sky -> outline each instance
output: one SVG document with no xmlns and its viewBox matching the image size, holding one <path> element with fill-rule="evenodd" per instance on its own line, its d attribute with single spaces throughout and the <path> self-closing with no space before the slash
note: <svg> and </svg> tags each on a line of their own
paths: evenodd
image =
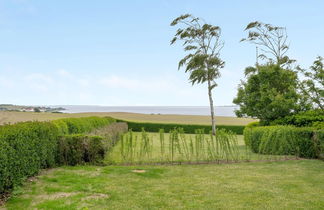
<svg viewBox="0 0 324 210">
<path fill-rule="evenodd" d="M 82 1 L 78 0 L 0 0 L 0 104 L 7 103 L 23 105 L 96 105 L 119 106 L 205 106 L 209 104 L 206 85 L 192 86 L 188 81 L 188 75 L 177 69 L 178 61 L 185 55 L 180 44 L 170 46 L 170 42 L 175 32 L 176 28 L 170 26 L 170 22 L 179 15 L 189 13 L 202 18 L 208 23 L 220 26 L 222 30 L 222 40 L 226 43 L 221 52 L 221 57 L 226 63 L 217 82 L 218 86 L 213 92 L 215 105 L 232 105 L 232 101 L 236 94 L 238 85 L 244 77 L 244 68 L 255 64 L 255 45 L 238 42 L 247 35 L 243 28 L 251 21 L 259 21 L 287 28 L 290 45 L 289 56 L 297 60 L 298 64 L 305 68 L 310 66 L 317 56 L 324 55 L 324 1 L 318 0 L 267 0 L 230 0 L 226 1 L 210 0 L 191 1 L 177 0 L 121 0 L 117 1 L 101 0 Z"/>
</svg>

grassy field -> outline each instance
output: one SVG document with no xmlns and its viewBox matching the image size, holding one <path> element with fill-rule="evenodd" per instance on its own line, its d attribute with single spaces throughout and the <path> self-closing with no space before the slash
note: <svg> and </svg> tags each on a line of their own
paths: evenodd
<svg viewBox="0 0 324 210">
<path fill-rule="evenodd" d="M 127 151 L 126 142 L 122 147 L 122 143 L 120 140 L 117 144 L 113 149 L 106 157 L 105 162 L 108 164 L 116 164 L 120 165 L 131 164 L 140 164 L 163 163 L 189 163 L 214 162 L 236 162 L 252 161 L 267 160 L 281 160 L 289 158 L 296 158 L 293 156 L 267 155 L 252 153 L 250 149 L 245 146 L 243 138 L 243 135 L 237 135 L 237 145 L 235 146 L 236 152 L 231 155 L 222 154 L 218 156 L 214 159 L 210 159 L 208 155 L 208 149 L 206 142 L 204 143 L 202 151 L 197 159 L 196 153 L 195 138 L 195 134 L 184 134 L 187 145 L 189 145 L 192 139 L 193 145 L 193 153 L 185 154 L 180 152 L 175 148 L 174 156 L 171 159 L 171 154 L 169 144 L 169 133 L 164 134 L 164 138 L 165 143 L 164 152 L 161 151 L 160 137 L 159 133 L 146 133 L 150 141 L 150 145 L 151 147 L 149 155 L 141 155 L 140 148 L 142 144 L 141 140 L 142 132 L 133 132 L 132 155 L 131 157 L 129 151 L 127 156 L 125 153 L 123 158 L 121 148 L 123 148 L 123 151 Z M 210 139 L 210 135 L 205 135 L 205 139 Z M 184 147 L 181 140 L 180 141 L 182 151 Z"/>
<path fill-rule="evenodd" d="M 149 122 L 172 123 L 197 124 L 210 124 L 210 116 L 186 115 L 162 115 L 140 114 L 136 113 L 114 112 L 99 112 L 67 114 L 53 113 L 44 113 L 22 112 L 6 112 L 0 111 L 0 125 L 6 123 L 13 123 L 23 121 L 35 120 L 44 121 L 58 119 L 60 118 L 73 117 L 103 116 L 110 116 L 119 119 L 142 122 Z M 218 116 L 216 118 L 216 124 L 223 125 L 245 125 L 256 120 L 248 118 L 222 117 Z"/>
<path fill-rule="evenodd" d="M 324 209 L 324 162 L 317 160 L 300 160 L 298 161 L 270 162 L 266 163 L 247 163 L 216 165 L 192 165 L 170 166 L 145 166 L 139 167 L 131 166 L 111 166 L 101 167 L 89 166 L 63 167 L 46 171 L 41 175 L 31 180 L 20 189 L 16 191 L 14 197 L 7 202 L 5 208 L 14 210 L 21 209 L 143 209 Z M 141 169 L 143 173 L 133 172 L 134 169 Z"/>
</svg>

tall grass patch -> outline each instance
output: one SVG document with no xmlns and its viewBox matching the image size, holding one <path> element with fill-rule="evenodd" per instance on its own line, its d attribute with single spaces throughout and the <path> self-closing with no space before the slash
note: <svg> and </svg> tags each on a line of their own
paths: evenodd
<svg viewBox="0 0 324 210">
<path fill-rule="evenodd" d="M 126 164 L 141 163 L 177 163 L 186 162 L 190 163 L 224 161 L 236 161 L 242 158 L 237 139 L 235 134 L 222 129 L 217 131 L 217 135 L 213 136 L 212 134 L 206 135 L 204 130 L 198 128 L 193 135 L 185 134 L 184 129 L 178 127 L 167 132 L 160 128 L 159 132 L 154 134 L 148 133 L 142 128 L 141 132 L 134 132 L 131 130 L 121 136 L 118 144 L 114 149 L 112 155 L 108 157 L 111 162 Z"/>
</svg>

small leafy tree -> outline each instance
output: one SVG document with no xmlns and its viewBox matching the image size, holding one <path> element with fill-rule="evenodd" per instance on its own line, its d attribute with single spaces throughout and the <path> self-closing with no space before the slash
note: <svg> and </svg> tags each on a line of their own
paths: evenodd
<svg viewBox="0 0 324 210">
<path fill-rule="evenodd" d="M 207 83 L 211 114 L 212 127 L 212 131 L 215 136 L 216 132 L 216 129 L 214 113 L 214 109 L 212 91 L 217 85 L 215 80 L 220 77 L 220 69 L 224 67 L 225 62 L 220 59 L 220 51 L 225 44 L 220 40 L 221 32 L 221 28 L 218 26 L 211 25 L 200 19 L 189 14 L 185 14 L 178 17 L 171 22 L 171 26 L 181 25 L 182 27 L 179 28 L 171 41 L 171 45 L 179 41 L 183 41 L 184 50 L 189 54 L 179 61 L 178 69 L 185 65 L 185 72 L 190 73 L 189 79 L 192 84 Z"/>
<path fill-rule="evenodd" d="M 235 110 L 238 117 L 251 117 L 260 119 L 261 123 L 265 125 L 269 124 L 272 121 L 286 116 L 299 110 L 300 109 L 298 104 L 299 96 L 297 89 L 298 85 L 296 72 L 286 69 L 284 69 L 275 64 L 269 64 L 265 65 L 262 65 L 257 68 L 251 67 L 247 68 L 245 72 L 247 77 L 247 81 L 240 84 L 236 98 L 232 102 L 240 106 L 239 110 Z"/>
<path fill-rule="evenodd" d="M 244 30 L 249 32 L 247 38 L 244 38 L 240 41 L 247 41 L 252 43 L 258 46 L 262 52 L 262 53 L 258 55 L 259 58 L 267 60 L 270 63 L 275 63 L 282 66 L 295 62 L 289 58 L 286 54 L 289 48 L 289 44 L 287 42 L 288 36 L 286 30 L 286 28 L 282 27 L 275 26 L 256 21 L 249 23 Z"/>
<path fill-rule="evenodd" d="M 319 56 L 314 62 L 312 66 L 311 66 L 309 70 L 306 70 L 299 67 L 297 67 L 300 72 L 302 72 L 306 79 L 301 82 L 300 85 L 302 92 L 305 96 L 307 96 L 311 103 L 315 105 L 315 107 L 320 108 L 323 112 L 324 110 L 324 69 L 323 58 Z"/>
</svg>

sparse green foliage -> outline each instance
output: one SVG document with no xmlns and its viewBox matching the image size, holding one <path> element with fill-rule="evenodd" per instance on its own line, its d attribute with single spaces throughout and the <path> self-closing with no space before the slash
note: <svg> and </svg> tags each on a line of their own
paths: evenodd
<svg viewBox="0 0 324 210">
<path fill-rule="evenodd" d="M 225 62 L 220 59 L 220 51 L 224 44 L 220 39 L 221 34 L 221 30 L 219 26 L 215 26 L 207 23 L 201 19 L 193 16 L 189 14 L 185 14 L 178 17 L 171 22 L 171 26 L 183 25 L 183 27 L 178 28 L 176 33 L 171 42 L 172 45 L 179 41 L 182 41 L 184 49 L 189 54 L 179 61 L 178 69 L 185 66 L 185 72 L 190 73 L 189 79 L 192 84 L 193 85 L 207 82 L 208 86 L 208 91 L 211 113 L 212 129 L 213 135 L 216 132 L 215 127 L 214 110 L 212 94 L 212 90 L 217 86 L 216 79 L 220 77 L 220 69 L 224 67 Z"/>
<path fill-rule="evenodd" d="M 320 108 L 323 112 L 324 110 L 324 69 L 323 58 L 319 56 L 314 62 L 312 66 L 311 66 L 309 70 L 306 70 L 299 67 L 298 68 L 299 71 L 302 72 L 306 79 L 301 82 L 300 85 L 302 92 L 310 101 L 314 106 L 315 107 Z"/>
<path fill-rule="evenodd" d="M 261 22 L 256 21 L 249 23 L 244 30 L 249 32 L 247 38 L 240 39 L 243 41 L 247 41 L 252 43 L 260 47 L 262 53 L 257 56 L 262 59 L 266 59 L 270 63 L 274 63 L 281 66 L 295 62 L 289 58 L 286 54 L 289 48 L 287 41 L 288 36 L 287 35 L 286 28 L 282 27 L 274 26 L 270 24 L 266 24 Z"/>
</svg>

